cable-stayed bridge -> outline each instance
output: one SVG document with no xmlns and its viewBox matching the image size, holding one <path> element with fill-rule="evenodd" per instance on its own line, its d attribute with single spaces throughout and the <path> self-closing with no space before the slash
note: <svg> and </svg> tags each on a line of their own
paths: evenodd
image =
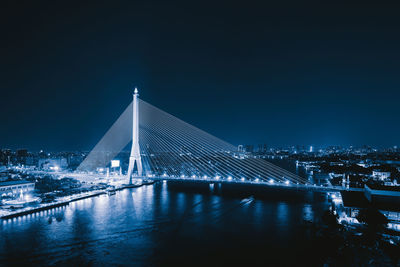
<svg viewBox="0 0 400 267">
<path fill-rule="evenodd" d="M 268 185 L 302 188 L 317 188 L 306 179 L 290 172 L 267 161 L 238 151 L 236 147 L 194 126 L 189 124 L 170 114 L 138 98 L 138 93 L 136 88 L 132 102 L 115 122 L 78 168 L 78 171 L 93 171 L 100 167 L 107 167 L 111 161 L 130 143 L 132 143 L 128 169 L 125 176 L 127 182 L 132 183 L 132 179 L 172 180 L 214 182 L 256 183 Z"/>
</svg>

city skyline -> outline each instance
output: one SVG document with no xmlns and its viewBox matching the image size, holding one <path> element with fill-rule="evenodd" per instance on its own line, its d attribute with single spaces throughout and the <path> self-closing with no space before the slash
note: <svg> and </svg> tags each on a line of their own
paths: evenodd
<svg viewBox="0 0 400 267">
<path fill-rule="evenodd" d="M 398 122 L 400 91 L 400 27 L 399 4 L 383 4 L 288 1 L 272 3 L 265 1 L 98 1 L 91 3 L 83 1 L 6 1 L 0 9 L 0 227 L 0 266 L 359 266 L 400 266 L 400 126 Z"/>
</svg>

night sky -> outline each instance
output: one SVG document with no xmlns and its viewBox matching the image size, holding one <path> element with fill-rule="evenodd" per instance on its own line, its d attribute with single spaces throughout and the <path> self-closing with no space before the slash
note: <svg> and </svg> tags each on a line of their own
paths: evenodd
<svg viewBox="0 0 400 267">
<path fill-rule="evenodd" d="M 269 146 L 300 145 L 357 145 L 388 146 L 399 145 L 400 127 L 400 6 L 355 4 L 340 5 L 335 1 L 322 1 L 330 4 L 281 1 L 281 6 L 249 1 L 238 2 L 194 1 L 172 2 L 168 1 L 116 2 L 89 4 L 55 1 L 2 1 L 0 9 L 0 115 L 0 148 L 27 148 L 31 150 L 88 150 L 93 147 L 131 101 L 133 86 L 138 86 L 142 99 L 204 130 L 233 144 L 265 143 Z"/>
</svg>

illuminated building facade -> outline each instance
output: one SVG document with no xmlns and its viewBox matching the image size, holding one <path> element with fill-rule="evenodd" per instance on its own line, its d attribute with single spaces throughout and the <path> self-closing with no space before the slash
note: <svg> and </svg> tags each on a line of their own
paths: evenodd
<svg viewBox="0 0 400 267">
<path fill-rule="evenodd" d="M 33 191 L 35 187 L 35 183 L 27 181 L 19 180 L 21 181 L 13 181 L 1 182 L 0 185 L 0 195 L 1 197 L 10 196 L 14 196 L 14 197 L 19 195 L 22 193 L 32 192 Z"/>
</svg>

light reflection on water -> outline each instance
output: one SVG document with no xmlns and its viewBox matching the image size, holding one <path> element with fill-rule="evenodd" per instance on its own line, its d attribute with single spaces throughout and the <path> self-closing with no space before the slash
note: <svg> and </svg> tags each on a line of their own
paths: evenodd
<svg viewBox="0 0 400 267">
<path fill-rule="evenodd" d="M 287 204 L 283 202 L 279 202 L 277 208 L 277 220 L 279 224 L 279 225 L 283 226 L 287 226 L 289 218 L 288 209 L 288 208 Z"/>
<path fill-rule="evenodd" d="M 313 220 L 314 216 L 313 210 L 311 205 L 309 204 L 305 204 L 303 208 L 303 216 L 304 220 L 311 221 Z"/>
<path fill-rule="evenodd" d="M 0 262 L 43 265 L 56 264 L 92 265 L 101 264 L 119 264 L 128 265 L 134 262 L 138 265 L 146 265 L 168 261 L 168 259 L 191 257 L 198 251 L 203 251 L 207 255 L 215 250 L 230 253 L 237 248 L 235 243 L 250 246 L 249 251 L 242 252 L 251 254 L 253 250 L 263 246 L 274 246 L 281 247 L 297 241 L 290 236 L 295 232 L 295 236 L 303 235 L 299 226 L 303 220 L 313 220 L 324 211 L 328 203 L 320 202 L 313 203 L 256 198 L 250 201 L 242 201 L 243 198 L 211 194 L 209 190 L 198 192 L 179 190 L 171 190 L 166 183 L 157 183 L 153 185 L 119 191 L 113 196 L 103 195 L 74 202 L 66 206 L 4 221 L 0 225 Z M 277 252 L 271 251 L 271 257 Z"/>
</svg>

